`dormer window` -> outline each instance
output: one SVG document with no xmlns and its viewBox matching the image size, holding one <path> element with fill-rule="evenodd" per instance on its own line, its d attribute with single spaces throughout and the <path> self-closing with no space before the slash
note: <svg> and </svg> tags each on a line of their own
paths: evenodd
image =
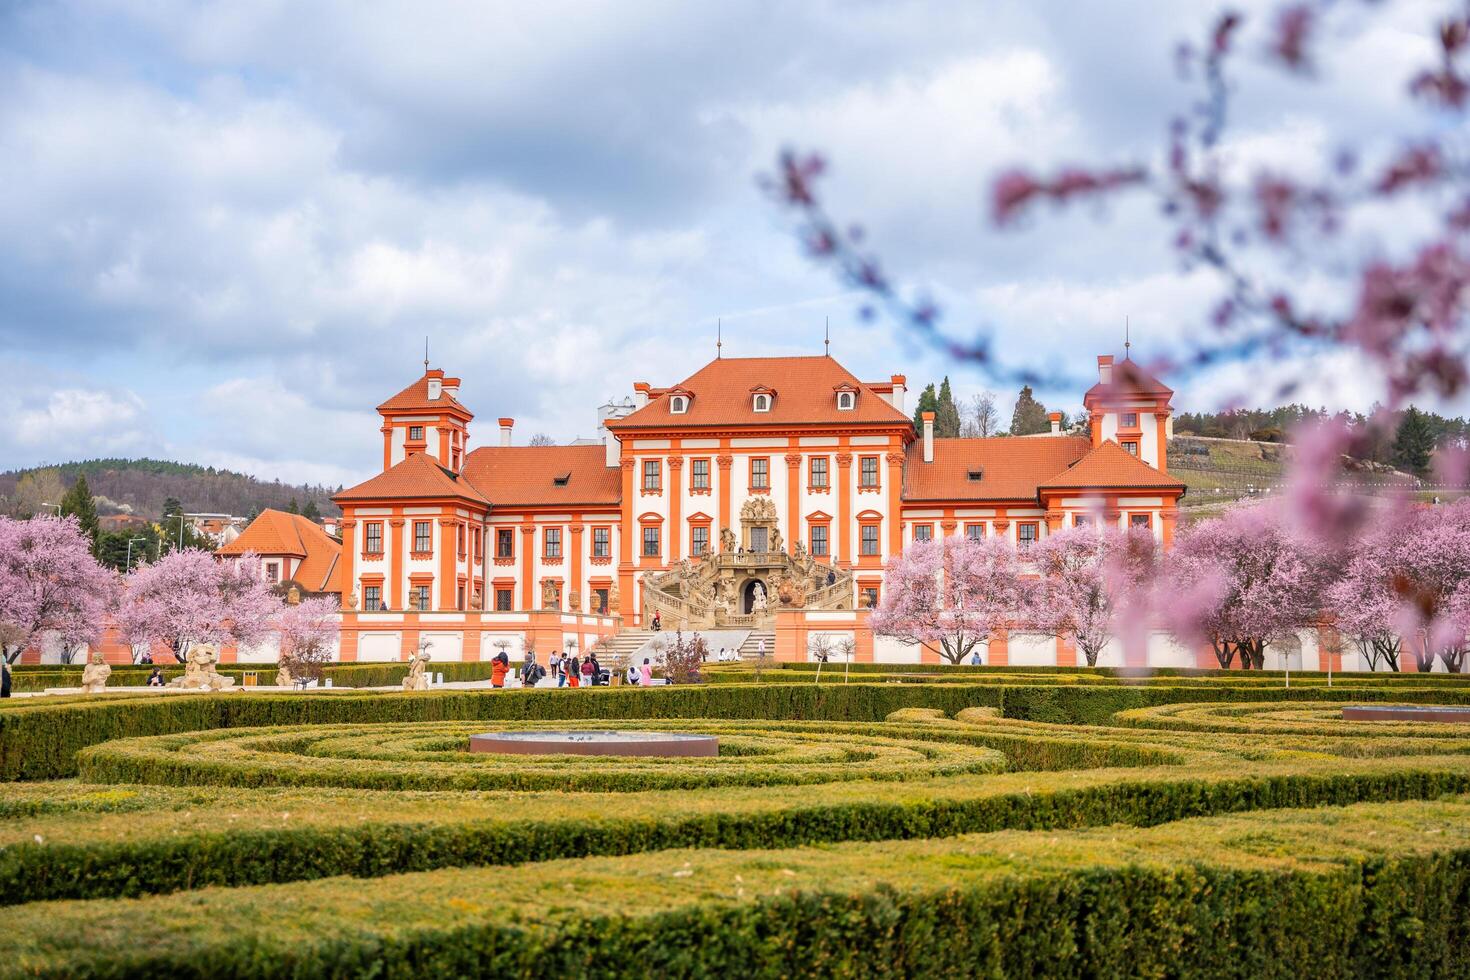
<svg viewBox="0 0 1470 980">
<path fill-rule="evenodd" d="M 554 485 L 559 486 L 566 486 L 569 484 L 570 476 L 570 472 L 554 476 Z"/>
<path fill-rule="evenodd" d="M 967 470 L 967 477 L 970 482 L 980 482 L 983 478 L 983 469 L 977 468 L 975 469 Z"/>
<path fill-rule="evenodd" d="M 771 407 L 771 399 L 769 394 L 759 393 L 753 396 L 753 410 L 760 413 L 769 412 Z"/>
<path fill-rule="evenodd" d="M 855 409 L 855 396 L 853 392 L 847 391 L 840 391 L 837 396 L 837 409 L 845 411 Z"/>
<path fill-rule="evenodd" d="M 679 395 L 671 396 L 670 403 L 670 410 L 672 414 L 684 414 L 688 411 L 689 401 L 688 396 Z"/>
</svg>

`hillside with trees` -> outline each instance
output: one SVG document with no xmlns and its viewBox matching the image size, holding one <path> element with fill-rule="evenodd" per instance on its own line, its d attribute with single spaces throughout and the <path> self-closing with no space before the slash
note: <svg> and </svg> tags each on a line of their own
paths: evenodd
<svg viewBox="0 0 1470 980">
<path fill-rule="evenodd" d="M 294 500 L 297 510 L 312 506 L 324 517 L 340 513 L 329 497 L 337 488 L 281 483 L 226 470 L 164 460 L 107 458 L 81 461 L 0 473 L 0 512 L 23 517 L 44 510 L 46 504 L 58 504 L 83 474 L 92 494 L 97 515 L 130 514 L 156 520 L 164 515 L 168 501 L 176 501 L 186 513 L 207 512 L 249 516 L 264 508 L 290 509 Z"/>
</svg>

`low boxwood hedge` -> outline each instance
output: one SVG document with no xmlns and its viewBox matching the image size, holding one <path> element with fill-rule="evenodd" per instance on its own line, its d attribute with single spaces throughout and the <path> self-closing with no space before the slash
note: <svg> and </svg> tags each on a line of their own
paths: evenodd
<svg viewBox="0 0 1470 980">
<path fill-rule="evenodd" d="M 9 910 L 0 939 L 0 963 L 27 976 L 467 976 L 700 975 L 1087 976 L 1393 977 L 1464 976 L 1470 967 L 1461 919 L 1470 884 L 1470 806 L 1459 799 L 1188 820 L 1157 828 L 1001 833 L 934 840 L 754 851 L 684 850 L 503 868 L 456 869 L 383 877 L 365 895 L 362 882 L 344 878 L 123 900 L 35 903 Z"/>
</svg>

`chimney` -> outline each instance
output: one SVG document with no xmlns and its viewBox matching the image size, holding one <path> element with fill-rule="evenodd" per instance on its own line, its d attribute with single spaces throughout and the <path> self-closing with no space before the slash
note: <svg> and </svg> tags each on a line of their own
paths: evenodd
<svg viewBox="0 0 1470 980">
<path fill-rule="evenodd" d="M 1099 382 L 1104 385 L 1112 384 L 1112 371 L 1114 360 L 1114 355 L 1099 355 L 1098 360 Z"/>
<path fill-rule="evenodd" d="M 442 383 L 441 379 L 431 377 L 428 381 L 427 388 L 427 396 L 429 400 L 434 401 L 438 400 L 441 394 L 442 387 Z"/>
<path fill-rule="evenodd" d="M 933 451 L 934 425 L 935 413 L 931 411 L 924 411 L 921 415 L 923 426 L 923 459 L 925 463 L 933 463 L 934 456 Z"/>
<path fill-rule="evenodd" d="M 1058 412 L 1049 412 L 1050 429 L 1052 434 L 1061 434 L 1062 413 Z"/>
<path fill-rule="evenodd" d="M 507 418 L 503 417 L 498 420 L 500 428 L 500 445 L 503 447 L 508 447 L 512 445 L 512 430 L 514 423 L 513 418 Z"/>
<path fill-rule="evenodd" d="M 906 376 L 899 374 L 891 375 L 891 381 L 893 386 L 891 404 L 901 413 L 905 412 L 906 380 Z"/>
<path fill-rule="evenodd" d="M 460 379 L 455 378 L 446 377 L 442 379 L 442 392 L 452 397 L 457 397 L 458 390 L 460 385 Z"/>
<path fill-rule="evenodd" d="M 611 468 L 619 466 L 621 458 L 621 444 L 616 435 L 609 431 L 604 431 L 604 442 L 606 453 L 606 465 Z"/>
<path fill-rule="evenodd" d="M 634 399 L 636 408 L 640 409 L 649 403 L 651 385 L 646 382 L 639 381 L 634 383 Z"/>
</svg>

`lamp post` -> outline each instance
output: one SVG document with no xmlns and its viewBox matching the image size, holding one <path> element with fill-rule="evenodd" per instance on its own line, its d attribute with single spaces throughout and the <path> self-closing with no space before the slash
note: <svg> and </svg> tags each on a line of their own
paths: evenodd
<svg viewBox="0 0 1470 980">
<path fill-rule="evenodd" d="M 41 502 L 42 507 L 55 508 L 55 515 L 58 519 L 61 515 L 61 505 L 47 502 Z"/>
<path fill-rule="evenodd" d="M 125 570 L 130 572 L 131 562 L 131 550 L 133 542 L 138 541 L 146 541 L 147 539 L 141 536 L 133 537 L 128 540 L 127 557 L 125 566 Z"/>
<path fill-rule="evenodd" d="M 175 550 L 180 550 L 182 547 L 182 540 L 184 529 L 184 524 L 185 516 L 181 511 L 178 516 L 180 521 L 177 546 Z"/>
</svg>

